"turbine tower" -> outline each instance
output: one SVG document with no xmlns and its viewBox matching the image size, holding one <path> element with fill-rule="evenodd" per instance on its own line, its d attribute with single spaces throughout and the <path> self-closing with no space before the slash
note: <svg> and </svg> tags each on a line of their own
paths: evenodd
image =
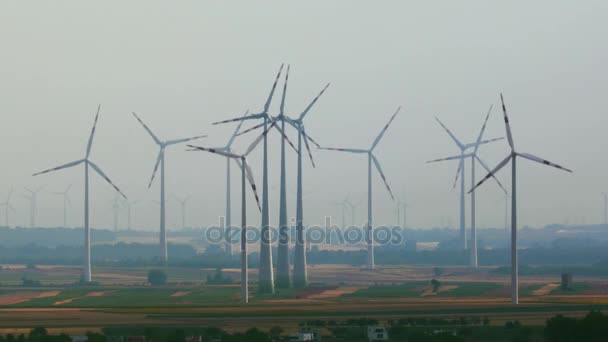
<svg viewBox="0 0 608 342">
<path fill-rule="evenodd" d="M 491 172 L 487 165 L 478 155 L 479 146 L 484 142 L 482 140 L 489 117 L 492 110 L 492 106 L 490 106 L 477 139 L 473 146 L 474 149 L 472 153 L 462 154 L 455 156 L 429 161 L 429 163 L 450 160 L 459 160 L 459 168 L 464 171 L 464 162 L 466 158 L 471 158 L 471 184 L 475 184 L 476 181 L 475 176 L 475 165 L 477 161 L 487 172 Z M 477 238 L 476 229 L 476 202 L 475 191 L 471 191 L 471 207 L 470 205 L 471 212 L 471 233 L 470 266 L 477 268 L 478 264 Z M 495 180 L 506 195 L 507 192 L 498 179 L 494 177 Z"/>
<path fill-rule="evenodd" d="M 40 193 L 43 187 L 42 185 L 34 190 L 28 189 L 30 188 L 25 188 L 29 193 L 30 194 L 25 196 L 30 202 L 30 227 L 32 228 L 36 227 L 37 209 L 38 194 Z"/>
<path fill-rule="evenodd" d="M 274 293 L 274 279 L 272 258 L 270 237 L 269 220 L 268 185 L 268 169 L 267 146 L 267 134 L 263 134 L 263 170 L 262 193 L 262 209 L 260 249 L 259 274 L 259 284 L 258 293 Z M 262 112 L 256 114 L 252 114 L 241 117 L 213 123 L 213 125 L 246 120 L 261 119 L 263 120 L 264 131 L 267 132 L 268 125 L 272 120 L 269 114 L 269 109 L 276 87 L 279 78 L 283 68 L 283 63 L 278 72 L 263 108 Z M 274 123 L 273 126 L 280 130 Z"/>
<path fill-rule="evenodd" d="M 471 148 L 475 148 L 475 145 L 484 144 L 503 139 L 499 138 L 465 144 L 460 141 L 447 127 L 442 121 L 435 117 L 436 120 L 451 138 L 460 150 L 460 156 L 458 159 L 460 160 L 457 171 L 455 180 L 453 186 L 455 188 L 460 176 L 460 238 L 463 250 L 466 251 L 467 247 L 465 213 L 465 167 L 464 163 L 466 151 Z"/>
<path fill-rule="evenodd" d="M 11 186 L 11 188 L 7 196 L 6 202 L 0 203 L 0 207 L 1 206 L 5 207 L 5 224 L 6 228 L 9 228 L 9 212 L 11 211 L 16 214 L 16 211 L 14 207 L 13 207 L 11 203 L 11 198 L 14 190 Z"/>
<path fill-rule="evenodd" d="M 512 304 L 519 304 L 518 279 L 518 268 L 517 245 L 517 208 L 516 165 L 517 157 L 530 160 L 541 164 L 554 167 L 569 172 L 573 171 L 538 157 L 527 153 L 516 152 L 512 135 L 509 119 L 502 94 L 500 96 L 504 118 L 507 138 L 511 151 L 507 157 L 502 161 L 479 182 L 475 185 L 471 191 L 478 187 L 488 179 L 492 177 L 510 161 L 512 166 L 511 215 L 511 278 Z"/>
<path fill-rule="evenodd" d="M 96 127 L 100 110 L 100 105 L 98 107 L 93 127 L 90 134 L 84 159 L 78 160 L 50 169 L 34 174 L 35 176 L 51 172 L 84 164 L 84 239 L 85 255 L 83 269 L 83 278 L 85 282 L 91 282 L 91 259 L 90 238 L 89 215 L 89 166 L 97 173 L 119 193 L 126 199 L 126 197 L 120 190 L 97 165 L 89 159 Z"/>
<path fill-rule="evenodd" d="M 375 149 L 390 125 L 400 111 L 401 107 L 399 107 L 395 112 L 376 138 L 369 149 L 328 148 L 323 148 L 321 149 L 360 154 L 367 154 L 368 158 L 368 216 L 366 230 L 367 228 L 367 264 L 369 269 L 374 269 L 375 265 L 374 261 L 372 221 L 372 161 L 375 166 L 387 189 L 393 201 L 394 201 L 394 196 L 388 184 L 377 157 L 373 153 L 374 149 Z"/>
<path fill-rule="evenodd" d="M 67 222 L 67 208 L 71 203 L 71 201 L 69 196 L 69 192 L 72 186 L 72 184 L 71 184 L 62 192 L 52 192 L 52 194 L 58 196 L 62 196 L 63 202 L 63 227 L 66 228 L 68 227 Z"/>
<path fill-rule="evenodd" d="M 113 213 L 113 229 L 116 233 L 119 229 L 119 217 L 120 203 L 120 199 L 118 194 L 116 194 L 113 200 L 111 200 L 112 209 Z"/>
<path fill-rule="evenodd" d="M 255 198 L 258 209 L 261 211 L 260 203 L 258 198 L 257 189 L 251 169 L 248 164 L 246 159 L 248 155 L 260 141 L 262 137 L 268 132 L 266 131 L 252 143 L 245 153 L 241 155 L 221 150 L 216 150 L 212 148 L 208 148 L 191 145 L 187 145 L 193 150 L 204 151 L 224 156 L 228 158 L 235 159 L 241 169 L 241 216 L 242 220 L 241 225 L 241 301 L 243 304 L 247 304 L 249 299 L 248 292 L 248 275 L 247 252 L 247 225 L 246 194 L 246 177 L 250 185 Z"/>
<path fill-rule="evenodd" d="M 186 210 L 187 204 L 191 198 L 189 194 L 184 198 L 183 199 L 178 197 L 174 195 L 173 198 L 178 202 L 180 206 L 181 216 L 181 221 L 182 229 L 183 231 L 186 227 Z"/>
<path fill-rule="evenodd" d="M 159 147 L 159 152 L 153 172 L 150 180 L 148 186 L 149 189 L 152 184 L 159 166 L 160 164 L 160 234 L 160 249 L 161 247 L 160 256 L 162 261 L 166 263 L 168 259 L 167 246 L 166 228 L 165 201 L 165 149 L 170 146 L 206 137 L 206 135 L 203 135 L 180 139 L 161 141 L 139 117 L 134 111 L 133 115 L 147 132 L 153 140 Z"/>
</svg>

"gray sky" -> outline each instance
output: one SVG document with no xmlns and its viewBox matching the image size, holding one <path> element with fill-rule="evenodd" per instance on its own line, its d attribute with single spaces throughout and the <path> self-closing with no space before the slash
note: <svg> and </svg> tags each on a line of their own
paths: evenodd
<svg viewBox="0 0 608 342">
<path fill-rule="evenodd" d="M 23 224 L 27 213 L 22 187 L 45 184 L 47 191 L 58 191 L 73 182 L 71 223 L 82 223 L 82 168 L 36 178 L 29 176 L 36 171 L 82 158 L 97 103 L 103 104 L 92 158 L 133 199 L 143 200 L 136 209 L 135 224 L 140 228 L 157 229 L 158 211 L 152 200 L 158 198 L 158 183 L 146 190 L 158 149 L 129 113 L 135 110 L 161 138 L 169 139 L 205 133 L 209 135 L 200 145 L 222 145 L 234 126 L 210 126 L 211 122 L 261 109 L 280 63 L 292 64 L 286 109 L 292 115 L 297 115 L 326 82 L 333 83 L 306 120 L 309 133 L 324 145 L 367 148 L 398 105 L 404 107 L 376 150 L 390 184 L 398 195 L 405 191 L 410 205 L 410 225 L 425 228 L 439 225 L 445 217 L 457 223 L 458 195 L 451 187 L 457 163 L 426 165 L 425 160 L 456 154 L 458 150 L 432 118 L 436 114 L 463 140 L 474 141 L 489 104 L 494 106 L 486 137 L 504 136 L 498 93 L 504 91 L 518 149 L 562 164 L 576 171 L 571 175 L 523 161 L 519 164 L 520 225 L 599 221 L 602 214 L 600 192 L 607 190 L 606 125 L 605 103 L 608 51 L 606 43 L 608 3 L 602 1 L 416 2 L 406 1 L 369 2 L 344 0 L 295 2 L 243 1 L 191 1 L 173 2 L 141 1 L 107 1 L 3 2 L 0 6 L 0 114 L 0 135 L 3 156 L 0 196 L 4 197 L 11 185 L 16 187 L 15 205 L 18 212 L 10 224 Z M 225 160 L 209 154 L 186 153 L 180 145 L 167 151 L 167 193 L 193 196 L 188 217 L 190 225 L 211 224 L 224 209 Z M 340 215 L 333 203 L 349 194 L 361 202 L 357 221 L 364 221 L 367 162 L 364 156 L 315 151 L 317 169 L 305 166 L 306 222 L 322 222 L 323 215 Z M 478 221 L 481 226 L 498 226 L 504 221 L 499 189 L 489 182 L 478 194 Z M 92 185 L 92 222 L 95 227 L 111 226 L 111 189 L 95 176 Z M 378 176 L 374 174 L 375 222 L 394 223 L 393 205 Z M 61 199 L 42 193 L 39 204 L 39 224 L 52 226 L 62 224 Z M 272 222 L 278 221 L 279 140 L 274 134 L 270 140 Z M 505 141 L 481 148 L 482 156 L 492 167 L 508 153 Z M 180 221 L 177 202 L 168 203 L 168 222 L 172 228 Z M 289 154 L 289 187 L 295 191 L 295 154 Z M 257 180 L 261 184 L 261 150 L 251 158 Z M 235 148 L 243 150 L 255 136 L 239 139 Z M 235 176 L 234 207 L 238 206 L 238 184 Z M 295 215 L 295 202 L 291 195 L 288 214 Z M 251 210 L 251 222 L 259 222 L 259 214 Z M 500 179 L 509 184 L 507 172 L 501 172 Z M 272 111 L 278 110 L 278 96 Z"/>
</svg>

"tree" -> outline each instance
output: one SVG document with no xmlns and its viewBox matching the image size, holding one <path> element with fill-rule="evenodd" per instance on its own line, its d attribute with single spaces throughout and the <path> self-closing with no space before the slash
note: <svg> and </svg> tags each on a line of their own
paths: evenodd
<svg viewBox="0 0 608 342">
<path fill-rule="evenodd" d="M 437 292 L 441 285 L 441 283 L 440 281 L 436 279 L 432 279 L 430 283 L 431 283 L 432 287 L 432 290 L 435 294 Z"/>
<path fill-rule="evenodd" d="M 165 272 L 161 270 L 157 269 L 153 269 L 148 272 L 148 281 L 151 285 L 155 286 L 160 285 L 165 285 L 167 282 L 167 276 Z"/>
<path fill-rule="evenodd" d="M 49 336 L 47 330 L 43 327 L 36 327 L 31 330 L 28 336 L 28 341 L 43 341 L 45 337 Z"/>
<path fill-rule="evenodd" d="M 270 329 L 269 333 L 270 332 L 271 337 L 275 338 L 273 339 L 278 339 L 280 336 L 284 331 L 280 326 L 274 326 Z"/>
<path fill-rule="evenodd" d="M 87 338 L 87 342 L 106 342 L 106 337 L 103 335 L 98 333 L 88 332 L 86 334 Z"/>
<path fill-rule="evenodd" d="M 545 341 L 550 342 L 575 341 L 577 333 L 577 320 L 573 318 L 564 317 L 563 315 L 558 315 L 547 320 L 544 331 Z"/>
</svg>

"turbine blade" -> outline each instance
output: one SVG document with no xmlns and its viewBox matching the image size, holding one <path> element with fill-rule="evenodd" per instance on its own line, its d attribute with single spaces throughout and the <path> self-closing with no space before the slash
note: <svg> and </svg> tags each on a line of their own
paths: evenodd
<svg viewBox="0 0 608 342">
<path fill-rule="evenodd" d="M 311 102 L 300 115 L 298 119 L 300 121 L 302 121 L 307 114 L 317 101 L 323 94 L 330 85 L 330 83 L 327 83 L 327 84 L 321 91 Z"/>
<path fill-rule="evenodd" d="M 261 207 L 259 197 L 257 191 L 257 186 L 256 186 L 252 171 L 248 164 L 244 158 L 235 159 L 241 170 L 244 166 L 247 179 L 250 185 L 256 201 L 257 206 L 260 212 L 261 212 Z"/>
<path fill-rule="evenodd" d="M 468 154 L 462 154 L 454 156 L 432 160 L 430 161 L 425 162 L 428 163 L 432 163 L 436 162 L 453 160 L 462 159 L 460 160 L 470 157 L 474 155 L 470 153 Z"/>
<path fill-rule="evenodd" d="M 394 201 L 395 198 L 390 187 L 382 170 L 379 162 L 376 157 L 372 154 L 371 155 L 372 159 L 376 168 L 380 175 L 393 201 Z"/>
<path fill-rule="evenodd" d="M 126 199 L 127 198 L 122 192 L 109 178 L 95 163 L 91 161 L 87 161 L 90 166 L 103 178 L 119 193 L 122 197 Z"/>
<path fill-rule="evenodd" d="M 145 123 L 143 122 L 135 112 L 132 112 L 133 115 L 139 122 L 152 138 L 158 145 L 161 145 L 161 142 Z"/>
<path fill-rule="evenodd" d="M 173 145 L 181 143 L 186 142 L 193 140 L 199 139 L 207 137 L 207 135 L 199 135 L 201 136 L 196 136 L 187 138 L 171 140 L 168 141 L 164 144 L 167 146 Z"/>
<path fill-rule="evenodd" d="M 253 151 L 253 150 L 268 133 L 272 128 L 276 125 L 277 121 L 272 121 L 272 124 L 269 126 L 267 128 L 262 134 L 257 137 L 254 141 L 248 148 L 244 154 L 244 156 L 246 156 Z"/>
<path fill-rule="evenodd" d="M 539 157 L 526 153 L 517 153 L 517 155 L 529 160 L 537 162 L 545 165 L 554 167 L 561 170 L 572 173 L 573 171 L 567 168 L 561 166 Z"/>
<path fill-rule="evenodd" d="M 439 118 L 435 117 L 435 120 L 439 123 L 452 139 L 459 147 L 459 148 L 464 149 L 464 146 L 455 136 L 443 123 Z"/>
<path fill-rule="evenodd" d="M 100 111 L 100 105 L 99 103 L 98 107 L 94 122 L 94 124 L 91 131 L 87 146 L 86 154 L 86 158 L 88 158 L 90 154 L 92 148 L 93 140 Z"/>
<path fill-rule="evenodd" d="M 286 95 L 288 82 L 290 67 L 290 65 L 288 65 L 286 73 L 285 79 L 282 96 L 280 107 L 280 115 L 284 115 L 284 108 Z"/>
<path fill-rule="evenodd" d="M 281 135 L 283 139 L 285 139 L 294 151 L 297 153 L 298 151 L 294 144 L 293 144 L 285 133 L 280 127 L 279 125 L 276 125 L 274 126 Z"/>
<path fill-rule="evenodd" d="M 479 143 L 471 143 L 464 145 L 465 149 L 472 148 L 470 147 L 474 147 L 477 145 L 482 145 L 497 141 L 503 140 L 504 138 L 505 137 L 501 137 L 497 138 L 494 138 L 480 141 Z"/>
<path fill-rule="evenodd" d="M 475 158 L 489 174 L 491 171 L 485 162 L 476 155 L 475 154 Z M 506 194 L 508 194 L 508 192 L 506 189 L 494 174 L 492 174 L 492 177 L 503 191 Z"/>
<path fill-rule="evenodd" d="M 150 181 L 149 180 L 148 188 L 150 188 L 152 184 L 154 179 L 163 155 L 164 151 L 165 150 L 161 148 L 159 151 L 159 152 L 155 165 Z"/>
<path fill-rule="evenodd" d="M 239 132 L 241 128 L 244 121 L 242 119 L 237 126 L 234 132 L 228 142 L 226 146 L 227 149 L 230 149 L 237 135 L 238 137 L 239 133 Z M 248 109 L 243 115 L 243 117 L 247 116 L 249 112 Z"/>
<path fill-rule="evenodd" d="M 470 193 L 490 178 L 494 177 L 495 174 L 509 162 L 514 155 L 512 152 L 491 171 L 480 181 L 467 193 Z"/>
<path fill-rule="evenodd" d="M 255 114 L 247 115 L 235 118 L 225 120 L 212 123 L 212 125 L 216 125 L 221 124 L 234 122 L 248 120 L 264 118 L 265 114 L 263 113 L 258 113 L 260 114 Z"/>
<path fill-rule="evenodd" d="M 305 128 L 303 124 L 301 124 L 301 133 L 304 137 L 305 147 L 308 153 L 313 168 L 316 168 L 316 166 L 312 155 L 308 141 L 307 136 L 305 132 Z"/>
<path fill-rule="evenodd" d="M 477 140 L 475 145 L 473 155 L 476 155 L 478 151 L 480 143 L 482 140 L 484 132 L 485 131 L 488 120 L 493 107 L 493 105 L 491 105 L 488 111 L 481 129 Z"/>
<path fill-rule="evenodd" d="M 504 117 L 505 125 L 506 129 L 507 139 L 512 151 L 514 150 L 514 144 L 509 120 L 506 108 L 504 101 L 503 95 L 501 92 L 500 96 L 503 113 Z"/>
<path fill-rule="evenodd" d="M 382 138 L 388 128 L 395 118 L 399 112 L 401 108 L 401 106 L 399 106 L 397 110 L 395 112 L 391 117 L 388 122 L 385 126 L 381 131 L 377 137 L 374 141 L 370 150 L 373 150 L 377 145 Z"/>
<path fill-rule="evenodd" d="M 263 113 L 266 114 L 268 113 L 271 102 L 273 96 L 284 65 L 285 64 L 281 64 L 281 66 L 277 74 L 272 87 L 269 95 L 264 105 L 264 109 Z"/>
<path fill-rule="evenodd" d="M 236 154 L 212 148 L 209 148 L 192 145 L 186 145 L 191 148 L 193 149 L 190 151 L 195 150 L 204 151 L 224 156 L 230 158 L 241 158 L 241 156 Z"/>
<path fill-rule="evenodd" d="M 340 148 L 336 148 L 320 147 L 320 149 L 324 150 L 337 151 L 341 152 L 358 153 L 366 153 L 370 152 L 368 150 L 358 149 Z"/>
<path fill-rule="evenodd" d="M 264 126 L 264 125 L 263 121 L 262 123 L 256 125 L 237 134 L 237 136 L 240 136 L 255 130 Z M 241 122 L 242 124 L 242 121 Z"/>
<path fill-rule="evenodd" d="M 457 185 L 460 175 L 462 167 L 463 167 L 464 159 L 461 159 L 458 165 L 456 176 L 453 185 L 453 189 L 455 189 Z"/>
<path fill-rule="evenodd" d="M 85 161 L 83 158 L 82 160 L 80 160 L 72 162 L 56 167 L 49 169 L 33 174 L 33 176 L 35 176 L 51 172 L 59 170 L 66 168 L 77 166 Z M 34 193 L 34 192 L 29 189 L 26 188 L 29 192 Z"/>
</svg>

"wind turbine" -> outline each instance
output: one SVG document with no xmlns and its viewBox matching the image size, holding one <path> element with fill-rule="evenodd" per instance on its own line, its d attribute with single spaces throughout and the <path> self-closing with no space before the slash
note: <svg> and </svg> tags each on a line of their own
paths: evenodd
<svg viewBox="0 0 608 342">
<path fill-rule="evenodd" d="M 168 259 L 166 230 L 165 223 L 166 225 L 165 204 L 165 149 L 170 146 L 206 137 L 206 135 L 203 135 L 180 139 L 161 141 L 139 117 L 135 112 L 132 112 L 133 115 L 147 132 L 153 140 L 159 147 L 159 152 L 153 172 L 150 180 L 148 186 L 150 188 L 154 179 L 159 166 L 160 165 L 160 223 L 160 234 L 161 260 L 165 263 Z"/>
<path fill-rule="evenodd" d="M 483 136 L 493 106 L 490 106 L 477 139 L 473 146 L 474 149 L 472 153 L 465 154 L 461 148 L 461 155 L 429 161 L 428 163 L 451 160 L 459 160 L 459 169 L 464 171 L 464 162 L 466 158 L 471 158 L 471 184 L 475 184 L 476 181 L 475 176 L 475 165 L 477 161 L 488 173 L 490 170 L 486 163 L 478 156 L 478 152 L 480 145 L 484 143 Z M 471 237 L 470 260 L 470 265 L 475 268 L 478 267 L 477 237 L 476 232 L 476 202 L 475 191 L 471 191 Z M 506 190 L 497 178 L 493 177 L 502 190 L 507 194 Z"/>
<path fill-rule="evenodd" d="M 9 211 L 12 211 L 13 213 L 17 213 L 16 212 L 15 208 L 11 205 L 11 198 L 14 190 L 11 186 L 11 188 L 7 196 L 6 202 L 0 203 L 0 206 L 4 206 L 5 208 L 5 224 L 6 228 L 9 228 Z"/>
<path fill-rule="evenodd" d="M 179 203 L 181 211 L 182 230 L 186 228 L 186 207 L 191 197 L 188 195 L 184 198 L 180 198 L 173 194 L 173 198 Z"/>
<path fill-rule="evenodd" d="M 334 202 L 334 205 L 340 207 L 341 211 L 342 225 L 342 229 L 346 229 L 346 211 L 348 207 L 347 199 L 337 202 Z"/>
<path fill-rule="evenodd" d="M 369 149 L 330 148 L 323 148 L 321 149 L 360 154 L 367 154 L 368 158 L 368 209 L 367 232 L 367 264 L 370 269 L 375 269 L 374 260 L 372 222 L 372 162 L 373 162 L 389 193 L 394 202 L 394 196 L 388 184 L 377 157 L 373 153 L 374 149 L 375 149 L 390 125 L 400 111 L 401 107 L 398 108 L 373 142 Z"/>
<path fill-rule="evenodd" d="M 113 228 L 116 233 L 119 229 L 118 224 L 119 226 L 119 217 L 120 203 L 120 199 L 118 194 L 116 194 L 113 200 L 110 201 L 112 206 L 113 214 Z"/>
<path fill-rule="evenodd" d="M 441 120 L 435 117 L 435 119 L 451 138 L 460 150 L 460 156 L 456 159 L 460 160 L 457 171 L 455 180 L 453 186 L 455 189 L 459 176 L 461 181 L 460 186 L 460 238 L 464 252 L 467 250 L 466 228 L 465 215 L 465 167 L 464 163 L 466 151 L 471 148 L 474 148 L 480 144 L 485 144 L 503 139 L 502 138 L 498 138 L 471 143 L 465 144 L 460 141 L 447 127 Z"/>
<path fill-rule="evenodd" d="M 241 155 L 225 151 L 191 145 L 187 145 L 194 150 L 204 151 L 224 156 L 228 158 L 235 159 L 241 169 L 241 226 L 241 301 L 244 305 L 248 303 L 248 275 L 247 252 L 247 221 L 246 198 L 246 177 L 250 185 L 253 193 L 259 210 L 261 211 L 260 203 L 257 193 L 257 189 L 252 172 L 252 171 L 247 162 L 247 156 L 259 142 L 262 136 L 260 136 L 248 149 L 245 153 Z M 265 130 L 264 135 L 268 132 Z"/>
<path fill-rule="evenodd" d="M 127 230 L 132 230 L 132 206 L 140 202 L 138 200 L 132 201 L 125 200 L 124 202 L 126 206 L 127 212 Z"/>
<path fill-rule="evenodd" d="M 530 160 L 541 164 L 554 167 L 569 172 L 573 171 L 528 153 L 516 152 L 512 135 L 509 119 L 502 94 L 500 95 L 506 130 L 507 138 L 511 151 L 507 157 L 502 161 L 479 182 L 475 185 L 471 191 L 478 187 L 488 179 L 492 177 L 510 161 L 512 166 L 511 215 L 511 280 L 512 300 L 513 304 L 518 304 L 519 300 L 518 285 L 518 269 L 517 246 L 517 218 L 516 165 L 517 157 Z"/>
<path fill-rule="evenodd" d="M 232 246 L 231 242 L 229 238 L 231 236 L 230 231 L 232 226 L 231 219 L 231 162 L 234 158 L 226 157 L 226 196 L 225 198 L 226 202 L 224 223 L 224 227 L 222 227 L 225 233 L 226 239 L 226 244 L 225 248 L 228 255 L 232 256 Z M 244 121 L 240 121 L 235 130 L 229 139 L 226 145 L 222 147 L 213 148 L 216 150 L 231 153 L 232 151 L 232 145 L 240 130 Z M 245 112 L 244 117 L 248 115 L 248 112 Z"/>
<path fill-rule="evenodd" d="M 407 212 L 408 204 L 404 196 L 403 198 L 398 196 L 397 197 L 396 210 L 397 214 L 397 218 L 398 226 L 402 227 L 403 229 L 407 228 Z M 403 223 L 401 223 L 402 218 L 403 219 Z"/>
<path fill-rule="evenodd" d="M 286 138 L 281 140 L 281 167 L 280 190 L 279 230 L 279 240 L 277 270 L 277 280 L 276 284 L 278 288 L 287 288 L 290 286 L 289 247 L 289 232 L 290 228 L 288 220 L 287 207 L 286 163 L 285 154 L 285 142 L 292 143 Z M 285 103 L 289 74 L 290 66 L 288 66 L 285 78 L 279 114 L 275 117 L 271 118 L 273 122 L 281 122 L 281 127 L 280 132 L 284 135 L 286 123 L 290 124 L 299 131 L 300 130 L 298 120 L 293 120 L 285 115 Z M 307 140 L 311 139 L 309 136 L 305 141 L 310 158 L 313 167 L 315 167 Z M 244 134 L 263 126 L 263 124 L 259 124 L 239 134 Z M 307 112 L 318 98 L 324 91 L 325 88 L 308 108 Z M 305 286 L 306 281 L 300 282 L 300 286 Z M 301 150 L 293 148 L 298 154 Z M 296 260 L 301 260 L 298 256 L 296 251 Z M 295 267 L 300 271 L 301 267 Z M 301 274 L 299 278 L 303 278 Z M 296 250 L 298 245 L 296 244 Z"/>
<path fill-rule="evenodd" d="M 268 169 L 267 146 L 267 134 L 263 134 L 263 171 L 262 194 L 262 214 L 260 248 L 259 275 L 259 284 L 258 293 L 274 293 L 274 279 L 270 237 L 269 220 L 268 185 Z M 284 65 L 282 64 L 278 72 L 263 108 L 262 112 L 213 123 L 213 125 L 246 120 L 262 119 L 264 130 L 267 133 L 268 125 L 272 120 L 269 114 L 269 109 L 276 87 L 277 83 L 282 71 Z M 276 122 L 272 126 L 279 128 L 275 126 Z"/>
<path fill-rule="evenodd" d="M 69 192 L 72 186 L 72 184 L 71 184 L 62 192 L 52 192 L 53 195 L 62 196 L 63 202 L 63 227 L 65 228 L 69 227 L 67 225 L 67 208 L 71 203 L 70 197 L 69 196 Z"/>
<path fill-rule="evenodd" d="M 40 193 L 43 187 L 44 186 L 41 186 L 33 190 L 29 188 L 24 188 L 29 192 L 29 196 L 25 196 L 30 202 L 30 227 L 32 228 L 36 227 L 37 209 L 38 194 Z"/>
<path fill-rule="evenodd" d="M 90 238 L 89 215 L 89 166 L 105 180 L 119 193 L 125 198 L 126 197 L 120 190 L 97 165 L 89 159 L 96 127 L 100 110 L 100 106 L 98 106 L 93 127 L 90 134 L 84 158 L 50 169 L 34 174 L 35 176 L 51 172 L 84 164 L 84 232 L 85 230 L 84 240 L 85 252 L 83 277 L 85 282 L 89 282 L 92 280 L 91 275 L 91 259 Z"/>
</svg>

